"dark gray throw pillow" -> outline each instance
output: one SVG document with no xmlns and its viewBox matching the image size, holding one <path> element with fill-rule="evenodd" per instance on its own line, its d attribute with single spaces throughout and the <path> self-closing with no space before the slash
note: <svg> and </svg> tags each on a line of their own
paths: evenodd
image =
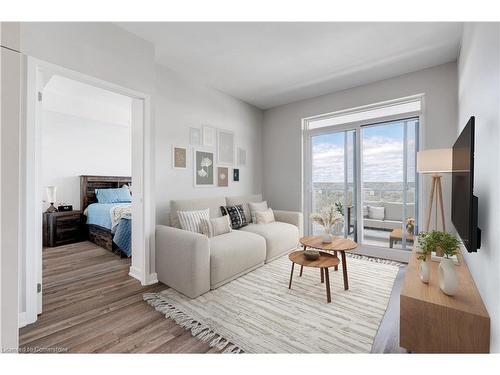
<svg viewBox="0 0 500 375">
<path fill-rule="evenodd" d="M 248 223 L 244 213 L 243 206 L 241 205 L 237 205 L 233 206 L 225 206 L 227 207 L 221 206 L 220 208 L 223 216 L 228 215 L 230 219 L 231 223 L 231 227 L 234 229 L 238 229 L 247 225 L 248 225 Z"/>
</svg>

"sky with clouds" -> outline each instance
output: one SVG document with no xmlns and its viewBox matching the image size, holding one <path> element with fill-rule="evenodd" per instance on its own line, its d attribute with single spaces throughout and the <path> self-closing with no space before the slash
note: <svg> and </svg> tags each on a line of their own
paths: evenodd
<svg viewBox="0 0 500 375">
<path fill-rule="evenodd" d="M 362 164 L 363 182 L 403 182 L 403 149 L 404 129 L 402 122 L 385 125 L 362 128 Z M 312 145 L 313 153 L 313 182 L 344 182 L 344 132 L 340 133 L 328 134 L 313 137 Z M 410 136 L 413 132 L 414 126 L 408 126 L 408 149 L 412 150 L 415 144 L 414 137 Z M 415 170 L 414 152 L 409 152 L 408 165 L 408 171 Z M 352 141 L 348 141 L 348 155 L 352 155 Z M 414 175 L 414 172 L 408 174 L 409 182 Z M 352 133 L 348 132 L 348 137 L 352 137 Z M 352 177 L 352 168 L 348 172 Z M 353 162 L 349 162 L 350 167 Z"/>
</svg>

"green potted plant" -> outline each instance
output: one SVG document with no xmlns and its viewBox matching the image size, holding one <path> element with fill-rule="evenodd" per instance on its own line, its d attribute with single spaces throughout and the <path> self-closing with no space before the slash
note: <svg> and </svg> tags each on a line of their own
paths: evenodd
<svg viewBox="0 0 500 375">
<path fill-rule="evenodd" d="M 458 290 L 458 279 L 452 257 L 457 254 L 458 255 L 460 242 L 456 237 L 448 233 L 439 231 L 434 231 L 430 232 L 423 232 L 419 234 L 419 245 L 425 256 L 435 251 L 437 256 L 443 257 L 438 268 L 439 286 L 444 293 L 451 296 L 456 294 Z"/>
<path fill-rule="evenodd" d="M 428 255 L 431 254 L 431 249 L 424 241 L 426 234 L 425 232 L 420 233 L 418 238 L 419 246 L 421 250 L 421 255 L 417 259 L 421 261 L 419 271 L 421 282 L 428 283 L 430 279 L 430 272 L 429 265 L 427 262 Z"/>
</svg>

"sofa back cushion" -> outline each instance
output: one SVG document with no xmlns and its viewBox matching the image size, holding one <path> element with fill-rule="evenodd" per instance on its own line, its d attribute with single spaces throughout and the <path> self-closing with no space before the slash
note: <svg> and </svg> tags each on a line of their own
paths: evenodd
<svg viewBox="0 0 500 375">
<path fill-rule="evenodd" d="M 212 218 L 221 217 L 220 206 L 224 206 L 226 202 L 224 197 L 216 197 L 214 198 L 193 199 L 187 200 L 172 200 L 170 203 L 170 226 L 177 228 L 181 228 L 178 216 L 176 211 L 189 211 L 200 210 L 208 208 L 209 210 L 209 217 Z"/>
<path fill-rule="evenodd" d="M 380 220 L 384 220 L 385 216 L 385 207 L 369 206 L 368 207 L 368 218 L 371 219 Z"/>
<path fill-rule="evenodd" d="M 400 202 L 391 202 L 369 201 L 364 201 L 363 204 L 369 206 L 385 207 L 384 220 L 397 221 L 401 222 L 403 219 L 403 204 Z M 408 203 L 406 207 L 406 216 L 405 220 L 410 217 L 414 217 L 414 213 L 415 211 L 414 207 L 414 203 Z"/>
<path fill-rule="evenodd" d="M 257 194 L 253 195 L 237 196 L 231 197 L 227 197 L 225 198 L 226 202 L 225 206 L 229 206 L 242 205 L 245 215 L 246 219 L 247 217 L 247 222 L 251 222 L 251 214 L 250 209 L 248 205 L 248 202 L 262 202 L 262 194 Z"/>
</svg>

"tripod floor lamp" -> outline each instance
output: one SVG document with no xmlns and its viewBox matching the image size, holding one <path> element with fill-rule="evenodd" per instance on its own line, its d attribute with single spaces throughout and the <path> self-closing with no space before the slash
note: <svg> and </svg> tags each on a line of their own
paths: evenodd
<svg viewBox="0 0 500 375">
<path fill-rule="evenodd" d="M 452 149 L 435 149 L 431 150 L 425 150 L 417 152 L 417 172 L 423 174 L 431 174 L 432 178 L 432 185 L 429 198 L 428 211 L 426 226 L 426 231 L 429 231 L 434 200 L 436 201 L 436 211 L 439 207 L 440 210 L 442 226 L 443 231 L 446 231 L 441 177 L 443 173 L 448 173 L 452 172 Z M 437 230 L 437 216 L 435 225 Z"/>
</svg>

